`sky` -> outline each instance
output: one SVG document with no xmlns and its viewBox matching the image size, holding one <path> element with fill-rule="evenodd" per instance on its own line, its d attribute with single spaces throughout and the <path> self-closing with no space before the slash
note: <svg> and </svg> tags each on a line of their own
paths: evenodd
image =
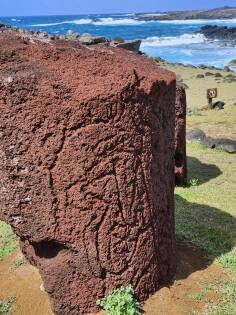
<svg viewBox="0 0 236 315">
<path fill-rule="evenodd" d="M 165 0 L 99 0 L 0 0 L 0 16 L 16 16 L 39 15 L 57 15 L 78 14 L 101 13 L 125 13 L 144 12 L 165 11 L 174 10 L 197 9 L 212 8 L 226 6 L 236 6 L 236 0 Z"/>
</svg>

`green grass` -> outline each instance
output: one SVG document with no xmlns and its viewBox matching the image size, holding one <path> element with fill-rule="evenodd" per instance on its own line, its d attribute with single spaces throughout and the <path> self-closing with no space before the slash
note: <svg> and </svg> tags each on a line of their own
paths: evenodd
<svg viewBox="0 0 236 315">
<path fill-rule="evenodd" d="M 194 301 L 201 302 L 204 298 L 203 294 L 199 293 L 192 295 L 192 298 Z"/>
<path fill-rule="evenodd" d="M 210 302 L 207 306 L 205 310 L 205 315 L 232 315 L 236 314 L 236 283 L 232 281 L 226 281 L 228 282 L 223 282 L 218 285 L 215 289 L 217 291 L 221 294 L 222 298 L 217 302 L 214 303 Z"/>
<path fill-rule="evenodd" d="M 15 297 L 9 297 L 7 298 L 1 302 L 0 303 L 0 315 L 6 315 L 10 314 L 15 300 Z"/>
<path fill-rule="evenodd" d="M 14 233 L 12 231 L 11 227 L 3 222 L 0 221 L 0 260 L 1 260 L 10 254 L 17 250 L 18 246 L 18 239 Z"/>
</svg>

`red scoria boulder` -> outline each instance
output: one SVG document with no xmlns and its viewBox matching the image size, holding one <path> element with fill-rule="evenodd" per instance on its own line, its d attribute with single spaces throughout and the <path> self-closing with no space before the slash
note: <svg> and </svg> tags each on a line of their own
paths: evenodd
<svg viewBox="0 0 236 315">
<path fill-rule="evenodd" d="M 143 300 L 156 291 L 161 283 L 169 280 L 175 273 L 176 261 L 174 215 L 174 180 L 175 80 L 175 74 L 159 68 L 146 58 L 121 49 L 100 47 L 83 47 L 71 42 L 46 43 L 24 37 L 19 33 L 5 32 L 0 35 L 0 197 L 0 219 L 9 223 L 20 238 L 22 250 L 31 263 L 38 267 L 43 280 L 45 289 L 49 294 L 55 314 L 63 315 L 86 314 L 96 310 L 96 300 L 107 294 L 110 289 L 131 283 L 139 299 Z"/>
<path fill-rule="evenodd" d="M 186 144 L 186 96 L 185 89 L 181 86 L 177 84 L 176 91 L 176 114 L 175 137 L 175 182 L 177 186 L 183 186 L 186 184 L 187 176 L 187 167 Z"/>
</svg>

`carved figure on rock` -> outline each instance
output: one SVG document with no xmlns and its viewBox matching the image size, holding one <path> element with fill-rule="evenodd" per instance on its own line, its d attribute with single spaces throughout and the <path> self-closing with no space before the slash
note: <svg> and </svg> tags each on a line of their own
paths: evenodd
<svg viewBox="0 0 236 315">
<path fill-rule="evenodd" d="M 143 300 L 156 291 L 160 284 L 171 279 L 175 272 L 176 266 L 174 210 L 174 181 L 175 75 L 159 68 L 146 58 L 122 49 L 99 47 L 88 48 L 72 42 L 54 42 L 49 44 L 37 40 L 33 41 L 13 31 L 0 33 L 0 137 L 0 219 L 10 224 L 21 240 L 21 248 L 26 256 L 39 270 L 52 303 L 54 313 L 59 315 L 86 314 L 96 310 L 96 300 L 107 294 L 110 289 L 131 283 L 139 299 Z"/>
</svg>

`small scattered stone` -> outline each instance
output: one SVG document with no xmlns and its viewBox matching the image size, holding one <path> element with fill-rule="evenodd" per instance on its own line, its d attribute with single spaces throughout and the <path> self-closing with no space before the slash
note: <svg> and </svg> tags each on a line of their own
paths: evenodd
<svg viewBox="0 0 236 315">
<path fill-rule="evenodd" d="M 225 72 L 231 72 L 231 69 L 227 66 L 225 66 L 224 69 Z"/>
<path fill-rule="evenodd" d="M 225 103 L 221 101 L 218 101 L 214 103 L 212 107 L 212 108 L 216 110 L 220 110 L 224 109 Z"/>
<path fill-rule="evenodd" d="M 200 74 L 196 75 L 196 77 L 197 79 L 204 78 L 206 77 L 202 74 Z"/>
<path fill-rule="evenodd" d="M 205 75 L 206 76 L 214 76 L 214 73 L 210 72 L 206 72 Z"/>
</svg>

